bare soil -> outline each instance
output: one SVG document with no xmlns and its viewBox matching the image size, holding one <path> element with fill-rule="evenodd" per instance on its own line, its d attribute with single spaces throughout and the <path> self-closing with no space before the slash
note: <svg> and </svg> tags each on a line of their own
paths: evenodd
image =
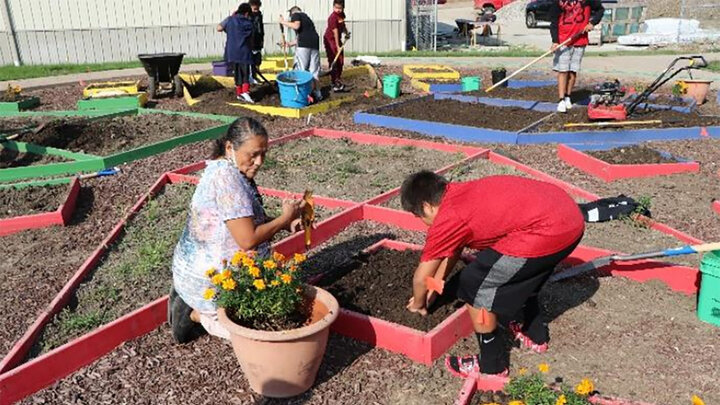
<svg viewBox="0 0 720 405">
<path fill-rule="evenodd" d="M 173 138 L 219 125 L 216 121 L 161 114 L 145 114 L 134 116 L 123 116 L 106 119 L 91 120 L 76 118 L 60 119 L 49 123 L 40 132 L 27 134 L 21 138 L 25 142 L 74 151 L 94 154 L 102 156 Z"/>
<path fill-rule="evenodd" d="M 316 195 L 347 199 L 358 202 L 363 201 L 399 186 L 407 175 L 422 169 L 435 170 L 460 160 L 459 155 L 413 147 L 376 146 L 360 145 L 349 140 L 331 140 L 315 137 L 292 141 L 272 148 L 267 156 L 265 165 L 258 175 L 258 184 L 268 187 L 296 192 L 303 192 L 310 188 Z"/>
<path fill-rule="evenodd" d="M 515 107 L 498 107 L 477 103 L 469 103 L 452 100 L 434 100 L 429 97 L 416 100 L 388 107 L 376 112 L 378 114 L 423 121 L 440 122 L 450 124 L 509 131 L 517 131 L 539 120 L 548 114 Z"/>
<path fill-rule="evenodd" d="M 319 285 L 333 294 L 343 308 L 406 326 L 423 331 L 429 331 L 455 312 L 462 305 L 451 298 L 447 300 L 447 294 L 441 297 L 446 299 L 436 301 L 430 309 L 428 315 L 423 317 L 408 311 L 405 307 L 412 294 L 413 274 L 419 263 L 420 252 L 412 251 L 398 251 L 387 249 L 382 249 L 369 255 L 358 255 L 346 265 L 336 269 L 321 280 Z M 458 271 L 464 266 L 460 265 Z"/>
<path fill-rule="evenodd" d="M 0 169 L 41 165 L 56 163 L 67 162 L 71 160 L 55 155 L 42 155 L 20 152 L 7 148 L 3 148 L 1 143 L 0 145 Z"/>
<path fill-rule="evenodd" d="M 68 185 L 64 185 L 37 187 L 30 187 L 19 189 L 14 188 L 0 189 L 0 218 L 8 218 L 56 211 L 64 201 L 68 192 Z"/>
<path fill-rule="evenodd" d="M 642 145 L 635 145 L 631 146 L 614 148 L 609 150 L 594 151 L 586 152 L 590 155 L 610 164 L 650 164 L 673 163 L 680 162 L 672 156 L 668 157 L 655 150 Z"/>
<path fill-rule="evenodd" d="M 13 92 L 10 93 L 6 92 L 0 92 L 0 102 L 6 102 L 10 103 L 21 102 L 26 100 L 30 98 L 29 96 L 20 94 L 17 94 Z"/>
<path fill-rule="evenodd" d="M 675 111 L 667 110 L 651 110 L 645 111 L 638 110 L 638 112 L 627 120 L 638 121 L 661 120 L 662 124 L 633 125 L 629 125 L 613 127 L 596 128 L 596 130 L 615 131 L 633 129 L 672 128 L 689 127 L 701 127 L 716 126 L 720 125 L 720 117 L 702 117 L 696 114 L 687 114 Z M 574 106 L 571 110 L 564 114 L 557 114 L 539 125 L 536 130 L 542 132 L 570 131 L 573 132 L 594 130 L 592 128 L 583 127 L 571 128 L 564 128 L 565 123 L 589 123 L 586 107 L 578 106 Z"/>
<path fill-rule="evenodd" d="M 546 86 L 542 87 L 531 87 L 515 89 L 516 88 L 503 87 L 497 88 L 488 93 L 482 90 L 465 93 L 464 94 L 481 97 L 488 97 L 506 99 L 526 100 L 530 101 L 549 102 L 558 102 L 559 98 L 558 91 L 556 86 Z M 571 97 L 572 103 L 577 103 L 589 99 L 592 89 L 578 88 L 572 93 Z"/>
</svg>

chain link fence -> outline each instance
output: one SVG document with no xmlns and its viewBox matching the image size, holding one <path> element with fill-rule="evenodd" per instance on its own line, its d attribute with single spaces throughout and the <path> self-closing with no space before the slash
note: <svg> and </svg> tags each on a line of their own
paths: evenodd
<svg viewBox="0 0 720 405">
<path fill-rule="evenodd" d="M 438 8 L 437 0 L 406 0 L 407 10 L 407 46 L 409 50 L 437 50 L 437 6 Z"/>
</svg>

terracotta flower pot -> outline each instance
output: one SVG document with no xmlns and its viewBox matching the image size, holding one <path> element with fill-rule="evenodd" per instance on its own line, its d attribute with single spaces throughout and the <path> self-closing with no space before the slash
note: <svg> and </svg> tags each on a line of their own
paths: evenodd
<svg viewBox="0 0 720 405">
<path fill-rule="evenodd" d="M 331 324 L 336 320 L 339 310 L 338 302 L 329 292 L 313 286 L 305 286 L 305 296 L 313 302 L 311 324 L 301 328 L 277 332 L 255 330 L 238 325 L 228 318 L 224 308 L 218 308 L 219 321 L 230 332 L 232 345 L 240 366 L 254 391 L 266 397 L 285 398 L 301 394 L 312 387 L 325 352 Z"/>
<path fill-rule="evenodd" d="M 698 105 L 700 105 L 704 103 L 712 81 L 710 80 L 683 80 L 687 85 L 687 95 L 694 98 L 696 100 Z"/>
</svg>

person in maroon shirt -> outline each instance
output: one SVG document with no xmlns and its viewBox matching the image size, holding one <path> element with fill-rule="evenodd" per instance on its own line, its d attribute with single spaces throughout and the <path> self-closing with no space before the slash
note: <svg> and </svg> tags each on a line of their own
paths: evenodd
<svg viewBox="0 0 720 405">
<path fill-rule="evenodd" d="M 345 90 L 345 87 L 341 80 L 344 63 L 344 51 L 338 56 L 334 66 L 333 63 L 341 48 L 340 39 L 341 34 L 345 34 L 345 41 L 347 41 L 350 35 L 345 24 L 344 0 L 334 0 L 333 5 L 333 11 L 329 17 L 327 27 L 324 36 L 324 43 L 329 65 L 333 67 L 330 74 L 333 87 L 333 91 L 339 92 Z"/>
<path fill-rule="evenodd" d="M 552 3 L 549 13 L 551 24 L 550 30 L 552 39 L 551 49 L 555 52 L 553 69 L 558 75 L 558 85 L 559 101 L 556 111 L 563 113 L 572 108 L 571 96 L 581 64 L 585 48 L 589 44 L 588 35 L 601 20 L 604 13 L 604 8 L 600 0 L 557 0 Z M 577 37 L 564 47 L 558 45 L 575 36 Z"/>
<path fill-rule="evenodd" d="M 536 296 L 557 265 L 571 253 L 579 243 L 584 233 L 584 219 L 578 205 L 566 192 L 552 184 L 516 176 L 491 176 L 465 183 L 451 183 L 433 172 L 423 171 L 409 176 L 401 186 L 401 201 L 403 209 L 422 219 L 429 228 L 420 261 L 413 278 L 413 294 L 407 306 L 408 311 L 426 315 L 437 294 L 428 290 L 427 279 L 444 280 L 451 272 L 465 247 L 477 250 L 475 259 L 459 273 L 456 291 L 448 284 L 442 294 L 456 295 L 469 309 L 481 354 L 446 358 L 446 366 L 451 373 L 464 378 L 473 373 L 506 375 L 509 370 L 509 354 L 506 343 L 496 333 L 498 318 L 511 319 L 522 311 L 522 323 L 509 322 L 508 327 L 524 347 L 542 353 L 548 349 L 549 332 Z"/>
</svg>

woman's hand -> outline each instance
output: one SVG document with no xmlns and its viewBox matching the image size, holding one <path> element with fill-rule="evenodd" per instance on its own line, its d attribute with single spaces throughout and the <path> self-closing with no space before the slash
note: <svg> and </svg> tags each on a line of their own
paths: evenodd
<svg viewBox="0 0 720 405">
<path fill-rule="evenodd" d="M 281 217 L 289 224 L 294 220 L 300 217 L 303 208 L 305 204 L 305 201 L 301 200 L 284 199 L 282 202 L 282 210 Z"/>
</svg>

